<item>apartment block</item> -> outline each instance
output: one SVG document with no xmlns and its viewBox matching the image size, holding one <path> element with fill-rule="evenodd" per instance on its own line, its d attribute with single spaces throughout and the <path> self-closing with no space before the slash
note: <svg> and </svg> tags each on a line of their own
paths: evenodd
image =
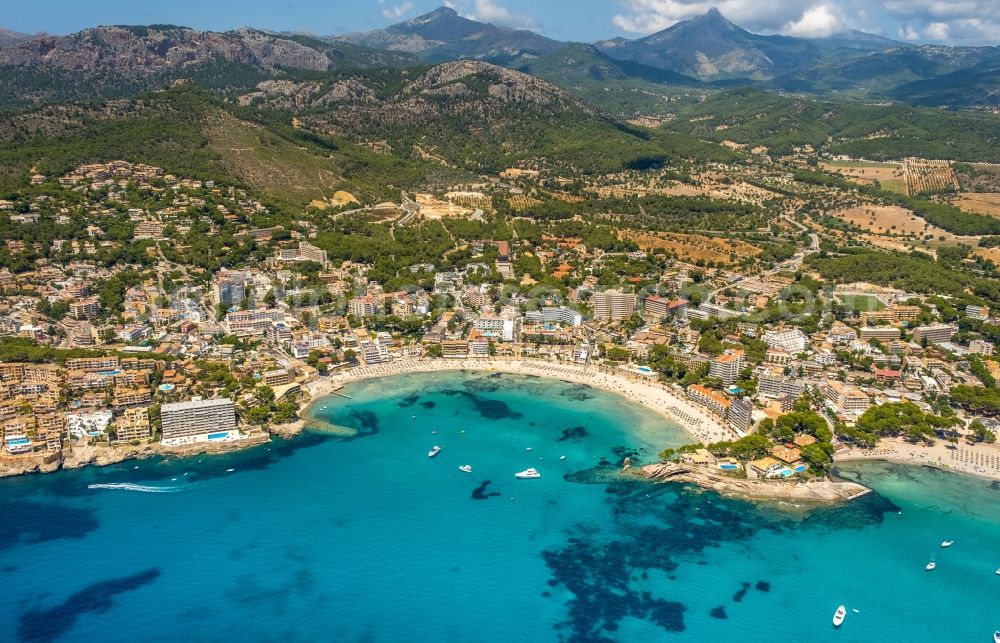
<svg viewBox="0 0 1000 643">
<path fill-rule="evenodd" d="M 757 390 L 758 394 L 764 397 L 777 399 L 786 396 L 792 396 L 797 399 L 801 396 L 804 390 L 804 386 L 799 379 L 769 374 L 759 376 Z"/>
<path fill-rule="evenodd" d="M 105 357 L 95 357 L 73 358 L 66 360 L 65 366 L 68 371 L 78 370 L 88 372 L 115 371 L 120 369 L 120 359 L 116 356 L 109 356 Z"/>
<path fill-rule="evenodd" d="M 727 413 L 731 402 L 725 395 L 718 391 L 711 389 L 699 384 L 692 384 L 687 387 L 687 395 L 694 401 L 704 406 L 717 415 L 724 418 L 727 417 Z"/>
<path fill-rule="evenodd" d="M 711 361 L 709 369 L 709 377 L 718 378 L 727 386 L 733 384 L 738 378 L 746 363 L 744 351 L 736 349 L 731 349 L 718 356 Z"/>
<path fill-rule="evenodd" d="M 859 332 L 859 339 L 866 342 L 874 339 L 883 342 L 889 342 L 899 340 L 901 336 L 901 332 L 899 328 L 888 326 L 872 326 L 870 327 L 862 327 Z"/>
<path fill-rule="evenodd" d="M 278 386 L 291 383 L 293 380 L 292 374 L 286 369 L 277 369 L 265 372 L 264 372 L 261 379 L 262 383 L 267 386 Z"/>
<path fill-rule="evenodd" d="M 868 396 L 858 389 L 836 381 L 832 381 L 820 386 L 820 389 L 824 396 L 833 403 L 839 412 L 846 414 L 851 414 L 860 415 L 871 406 L 871 402 Z"/>
<path fill-rule="evenodd" d="M 636 295 L 631 293 L 624 293 L 612 290 L 593 293 L 592 300 L 593 319 L 601 321 L 609 321 L 627 319 L 631 317 L 635 311 L 637 299 Z"/>
<path fill-rule="evenodd" d="M 136 439 L 145 439 L 151 437 L 151 428 L 148 416 L 148 409 L 144 407 L 126 409 L 122 415 L 115 421 L 116 431 L 116 441 L 128 441 Z"/>
<path fill-rule="evenodd" d="M 783 329 L 776 329 L 765 331 L 761 339 L 771 348 L 779 348 L 794 354 L 803 352 L 808 344 L 808 337 L 800 330 L 796 328 L 787 328 Z"/>
<path fill-rule="evenodd" d="M 950 324 L 936 324 L 913 328 L 913 338 L 915 342 L 921 343 L 925 341 L 929 344 L 944 342 L 950 340 L 958 331 L 958 327 Z"/>
<path fill-rule="evenodd" d="M 162 442 L 168 445 L 175 445 L 196 442 L 231 439 L 236 429 L 236 415 L 233 400 L 226 398 L 208 400 L 194 399 L 190 401 L 164 404 L 161 408 Z"/>
</svg>

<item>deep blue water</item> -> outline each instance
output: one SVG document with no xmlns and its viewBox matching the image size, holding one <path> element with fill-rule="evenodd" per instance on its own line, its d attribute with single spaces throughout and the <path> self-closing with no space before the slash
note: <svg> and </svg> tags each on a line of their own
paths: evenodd
<svg viewBox="0 0 1000 643">
<path fill-rule="evenodd" d="M 316 419 L 353 435 L 312 433 L 239 453 L 182 460 L 154 460 L 0 481 L 0 641 L 577 641 L 620 640 L 763 641 L 989 641 L 1000 614 L 1000 489 L 984 481 L 929 469 L 881 464 L 854 465 L 842 474 L 859 478 L 879 491 L 845 507 L 794 515 L 682 486 L 631 482 L 593 483 L 594 467 L 616 466 L 625 455 L 651 460 L 659 449 L 687 441 L 683 434 L 658 416 L 608 393 L 551 380 L 478 374 L 408 375 L 356 384 L 344 389 L 353 399 L 326 398 L 313 408 Z M 839 632 L 829 622 L 840 602 L 853 609 Z M 512 474 L 533 465 L 543 478 L 517 481 Z M 425 455 L 435 443 L 444 449 L 435 459 Z M 945 537 L 957 541 L 949 550 L 938 547 Z M 923 569 L 932 557 L 939 563 L 934 573 Z"/>
</svg>

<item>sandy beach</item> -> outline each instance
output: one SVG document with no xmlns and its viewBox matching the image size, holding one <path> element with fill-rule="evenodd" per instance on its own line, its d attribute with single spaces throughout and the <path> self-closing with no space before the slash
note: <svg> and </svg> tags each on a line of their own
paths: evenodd
<svg viewBox="0 0 1000 643">
<path fill-rule="evenodd" d="M 654 411 L 680 426 L 696 441 L 705 444 L 739 438 L 733 429 L 685 397 L 682 392 L 656 381 L 622 371 L 614 371 L 599 367 L 525 359 L 476 359 L 458 360 L 419 358 L 343 370 L 306 385 L 312 400 L 331 393 L 352 381 L 409 373 L 461 370 L 498 372 L 545 377 L 593 386 L 622 396 Z M 972 446 L 963 442 L 954 446 L 940 440 L 933 446 L 914 445 L 896 438 L 883 440 L 875 449 L 849 449 L 837 451 L 834 461 L 883 460 L 915 465 L 933 466 L 947 470 L 1000 480 L 1000 444 L 979 444 Z M 298 423 L 293 429 L 301 430 L 302 423 Z"/>
<path fill-rule="evenodd" d="M 658 382 L 623 372 L 613 372 L 596 367 L 532 360 L 473 359 L 456 360 L 420 358 L 348 369 L 311 383 L 307 387 L 313 400 L 332 392 L 341 386 L 352 381 L 409 373 L 463 370 L 498 372 L 544 377 L 588 385 L 617 394 L 657 412 L 689 433 L 695 441 L 706 444 L 723 440 L 733 440 L 739 437 L 732 429 L 684 397 L 682 393 Z"/>
<path fill-rule="evenodd" d="M 915 465 L 925 465 L 988 478 L 1000 481 L 1000 445 L 983 443 L 971 446 L 963 441 L 955 445 L 939 440 L 932 446 L 913 445 L 898 438 L 885 438 L 873 449 L 860 449 L 854 448 L 838 452 L 835 457 L 835 461 L 868 460 L 882 460 Z"/>
</svg>

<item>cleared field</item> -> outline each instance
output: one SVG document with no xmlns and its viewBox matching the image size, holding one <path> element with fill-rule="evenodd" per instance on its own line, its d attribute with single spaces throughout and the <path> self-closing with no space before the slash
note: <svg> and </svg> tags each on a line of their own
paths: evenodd
<svg viewBox="0 0 1000 643">
<path fill-rule="evenodd" d="M 658 235 L 642 233 L 629 230 L 619 230 L 621 237 L 633 241 L 643 250 L 658 249 L 675 254 L 680 259 L 686 261 L 702 260 L 725 264 L 735 263 L 747 257 L 757 256 L 762 252 L 760 248 L 739 240 L 718 238 L 694 234 L 662 233 Z"/>
<path fill-rule="evenodd" d="M 878 234 L 915 235 L 920 236 L 929 234 L 937 236 L 944 235 L 949 238 L 953 236 L 945 230 L 929 224 L 911 211 L 898 206 L 882 206 L 868 205 L 832 212 L 833 215 L 859 227 Z"/>
<path fill-rule="evenodd" d="M 909 194 L 918 194 L 924 192 L 934 192 L 959 189 L 959 184 L 957 176 L 948 161 L 940 161 L 912 158 L 908 158 L 904 161 L 903 168 Z"/>
<path fill-rule="evenodd" d="M 979 248 L 974 251 L 973 254 L 993 261 L 993 262 L 1000 265 L 1000 248 Z"/>
<path fill-rule="evenodd" d="M 472 214 L 472 209 L 464 207 L 448 201 L 444 201 L 436 198 L 430 194 L 416 193 L 415 200 L 421 207 L 420 213 L 424 216 L 430 218 L 457 217 L 465 217 Z"/>
<path fill-rule="evenodd" d="M 882 189 L 907 195 L 907 186 L 902 165 L 894 163 L 884 163 L 861 161 L 832 161 L 820 163 L 820 167 L 827 171 L 837 172 L 852 182 L 864 185 L 870 185 L 878 181 Z"/>
<path fill-rule="evenodd" d="M 513 195 L 507 200 L 513 210 L 520 212 L 540 203 L 541 201 L 532 197 L 521 194 Z"/>
<path fill-rule="evenodd" d="M 958 195 L 952 200 L 952 204 L 968 212 L 983 214 L 1000 219 L 1000 193 L 968 192 L 963 192 Z"/>
<path fill-rule="evenodd" d="M 855 311 L 861 312 L 882 310 L 886 308 L 885 304 L 876 297 L 869 295 L 838 295 L 836 298 L 846 307 Z"/>
<path fill-rule="evenodd" d="M 483 193 L 471 191 L 451 191 L 444 195 L 447 200 L 458 205 L 474 209 L 489 209 L 491 206 L 491 199 Z"/>
</svg>

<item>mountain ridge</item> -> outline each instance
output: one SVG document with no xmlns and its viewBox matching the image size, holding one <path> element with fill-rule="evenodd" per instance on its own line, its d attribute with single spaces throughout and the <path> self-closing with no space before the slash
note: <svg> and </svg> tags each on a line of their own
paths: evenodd
<svg viewBox="0 0 1000 643">
<path fill-rule="evenodd" d="M 507 28 L 480 22 L 461 16 L 454 9 L 443 6 L 431 12 L 385 28 L 366 32 L 358 32 L 326 37 L 327 40 L 415 54 L 427 61 L 434 62 L 457 58 L 474 58 L 496 63 L 508 63 L 524 56 L 545 54 L 559 48 L 563 43 L 546 37 L 529 30 Z"/>
</svg>

